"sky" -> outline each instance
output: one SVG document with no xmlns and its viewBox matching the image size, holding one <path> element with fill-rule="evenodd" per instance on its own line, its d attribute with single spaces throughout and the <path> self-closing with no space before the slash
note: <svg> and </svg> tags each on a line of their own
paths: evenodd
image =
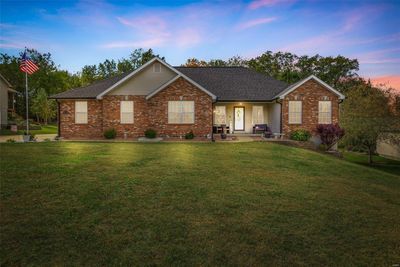
<svg viewBox="0 0 400 267">
<path fill-rule="evenodd" d="M 118 59 L 128 56 L 134 48 L 151 48 L 158 54 L 165 57 L 167 62 L 173 65 L 183 64 L 188 58 L 211 59 L 225 59 L 237 55 L 247 58 L 255 57 L 269 50 L 290 52 L 300 55 L 344 56 L 358 59 L 360 64 L 359 74 L 365 78 L 370 78 L 374 82 L 385 83 L 400 90 L 400 0 L 389 1 L 347 0 L 341 1 L 319 0 L 184 1 L 132 1 L 88 0 L 68 1 L 56 0 L 38 1 L 0 0 L 0 52 L 16 55 L 26 47 L 34 48 L 41 52 L 50 52 L 55 62 L 63 69 L 76 73 L 85 65 L 96 64 L 107 59 Z"/>
</svg>

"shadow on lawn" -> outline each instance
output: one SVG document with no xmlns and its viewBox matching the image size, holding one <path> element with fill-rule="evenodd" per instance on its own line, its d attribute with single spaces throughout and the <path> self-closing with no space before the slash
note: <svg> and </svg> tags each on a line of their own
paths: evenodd
<svg viewBox="0 0 400 267">
<path fill-rule="evenodd" d="M 373 168 L 382 171 L 392 174 L 400 176 L 400 161 L 386 158 L 377 155 L 373 156 L 373 161 L 372 165 L 368 164 L 368 157 L 366 154 L 354 152 L 344 151 L 343 154 L 345 160 L 358 164 Z"/>
</svg>

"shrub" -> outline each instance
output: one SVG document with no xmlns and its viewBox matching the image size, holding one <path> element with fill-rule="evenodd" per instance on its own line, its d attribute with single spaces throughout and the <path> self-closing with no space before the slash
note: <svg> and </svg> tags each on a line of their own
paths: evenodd
<svg viewBox="0 0 400 267">
<path fill-rule="evenodd" d="M 326 150 L 327 150 L 331 149 L 333 145 L 334 145 L 343 137 L 345 132 L 344 131 L 338 124 L 319 124 L 318 126 L 317 124 L 316 132 L 319 137 L 320 137 L 321 141 L 322 144 L 326 146 Z"/>
<path fill-rule="evenodd" d="M 193 132 L 194 131 L 191 131 L 185 134 L 185 139 L 193 139 L 195 136 Z"/>
<path fill-rule="evenodd" d="M 311 137 L 311 133 L 308 131 L 303 129 L 299 129 L 294 131 L 290 134 L 290 139 L 298 141 L 308 141 Z"/>
<path fill-rule="evenodd" d="M 116 137 L 117 133 L 115 129 L 113 128 L 109 129 L 108 129 L 104 131 L 104 137 L 107 139 L 114 139 Z"/>
<path fill-rule="evenodd" d="M 16 140 L 14 139 L 7 139 L 6 142 L 9 143 L 16 143 Z"/>
<path fill-rule="evenodd" d="M 145 134 L 145 137 L 148 138 L 156 138 L 157 134 L 157 132 L 153 129 L 147 129 L 144 134 Z"/>
</svg>

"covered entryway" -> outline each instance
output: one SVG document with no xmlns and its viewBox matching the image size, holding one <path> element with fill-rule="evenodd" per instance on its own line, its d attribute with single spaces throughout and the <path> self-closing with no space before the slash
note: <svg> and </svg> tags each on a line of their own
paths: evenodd
<svg viewBox="0 0 400 267">
<path fill-rule="evenodd" d="M 223 128 L 227 134 L 232 134 L 234 133 L 239 134 L 253 134 L 255 125 L 266 124 L 273 133 L 280 133 L 281 105 L 275 102 L 218 102 L 214 104 L 214 125 L 215 133 L 221 133 Z"/>
</svg>

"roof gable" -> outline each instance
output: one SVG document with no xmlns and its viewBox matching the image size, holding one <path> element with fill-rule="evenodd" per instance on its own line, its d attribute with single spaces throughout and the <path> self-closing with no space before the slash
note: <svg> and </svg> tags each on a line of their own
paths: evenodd
<svg viewBox="0 0 400 267">
<path fill-rule="evenodd" d="M 335 89 L 327 84 L 323 81 L 317 77 L 313 75 L 310 75 L 310 76 L 288 87 L 283 91 L 276 96 L 276 98 L 278 98 L 282 99 L 288 94 L 292 92 L 311 79 L 317 82 L 323 86 L 327 89 L 331 91 L 335 94 L 339 96 L 340 99 L 345 99 L 345 96 Z"/>
<path fill-rule="evenodd" d="M 9 82 L 4 76 L 0 74 L 0 79 L 3 80 L 3 81 L 10 89 L 12 86 Z"/>
<path fill-rule="evenodd" d="M 130 73 L 116 83 L 114 84 L 98 95 L 95 98 L 100 99 L 106 94 L 126 81 L 130 79 L 138 73 L 152 64 L 156 61 L 157 61 L 166 67 L 174 72 L 179 76 L 187 80 L 209 95 L 215 100 L 216 98 L 217 97 L 202 86 L 191 79 L 168 64 L 164 61 L 157 57 L 156 57 L 151 60 L 134 71 Z M 159 88 L 155 90 L 159 90 L 157 92 L 165 88 L 165 87 L 160 86 L 162 87 Z M 178 77 L 175 77 L 171 79 L 174 79 Z"/>
</svg>

